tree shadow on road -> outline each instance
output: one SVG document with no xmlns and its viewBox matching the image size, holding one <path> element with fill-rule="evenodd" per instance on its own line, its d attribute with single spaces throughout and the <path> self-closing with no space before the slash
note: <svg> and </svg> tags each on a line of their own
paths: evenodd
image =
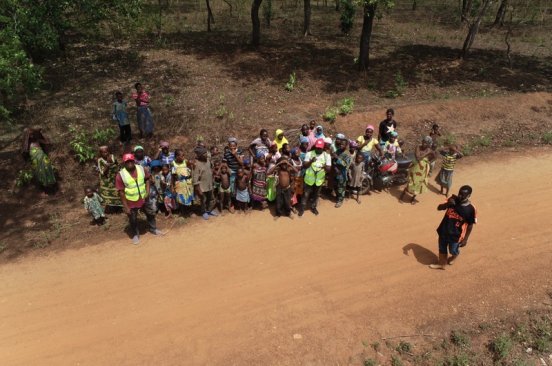
<svg viewBox="0 0 552 366">
<path fill-rule="evenodd" d="M 438 258 L 435 253 L 420 245 L 415 243 L 409 243 L 403 247 L 403 254 L 409 256 L 411 250 L 416 259 L 419 263 L 425 265 L 429 265 L 437 262 Z"/>
</svg>

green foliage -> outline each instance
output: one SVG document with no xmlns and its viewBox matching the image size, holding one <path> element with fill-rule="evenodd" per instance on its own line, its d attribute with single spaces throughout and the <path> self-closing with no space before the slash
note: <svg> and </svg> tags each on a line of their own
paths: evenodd
<svg viewBox="0 0 552 366">
<path fill-rule="evenodd" d="M 402 361 L 398 356 L 392 355 L 391 360 L 391 365 L 394 366 L 403 366 L 403 362 Z"/>
<path fill-rule="evenodd" d="M 410 343 L 403 341 L 402 341 L 397 345 L 396 350 L 396 351 L 402 354 L 404 354 L 411 353 L 412 349 L 412 347 Z"/>
<path fill-rule="evenodd" d="M 375 352 L 379 352 L 381 348 L 381 346 L 379 342 L 375 342 L 371 344 L 371 345 Z"/>
<path fill-rule="evenodd" d="M 41 81 L 41 69 L 35 66 L 27 56 L 22 44 L 12 28 L 6 28 L 0 30 L 0 120 L 8 120 L 12 110 L 15 109 L 20 99 L 28 93 L 36 91 L 40 85 Z M 3 23 L 3 19 L 0 14 L 0 28 L 2 28 Z"/>
<path fill-rule="evenodd" d="M 100 129 L 98 128 L 93 131 L 91 138 L 97 145 L 104 145 L 110 142 L 117 135 L 115 130 L 112 128 Z"/>
<path fill-rule="evenodd" d="M 340 28 L 343 33 L 348 34 L 352 29 L 354 22 L 355 15 L 356 11 L 355 0 L 340 0 L 340 8 L 341 12 L 340 19 Z"/>
<path fill-rule="evenodd" d="M 339 102 L 339 114 L 342 115 L 346 115 L 352 113 L 354 106 L 354 99 L 352 98 L 345 98 Z"/>
<path fill-rule="evenodd" d="M 289 77 L 289 79 L 287 83 L 285 85 L 285 90 L 290 91 L 290 92 L 294 90 L 296 83 L 296 73 L 294 72 L 292 72 Z"/>
<path fill-rule="evenodd" d="M 328 107 L 322 117 L 325 121 L 333 123 L 336 121 L 339 110 L 338 108 L 334 107 Z"/>
<path fill-rule="evenodd" d="M 513 345 L 512 340 L 507 334 L 502 334 L 497 337 L 492 341 L 490 345 L 490 349 L 494 355 L 497 360 L 501 360 L 507 357 L 511 350 Z"/>
<path fill-rule="evenodd" d="M 376 366 L 377 364 L 376 360 L 372 359 L 373 358 L 369 358 L 365 360 L 364 359 L 363 366 Z"/>
<path fill-rule="evenodd" d="M 96 149 L 92 146 L 90 142 L 90 138 L 86 132 L 81 129 L 74 127 L 70 127 L 69 130 L 73 136 L 69 143 L 70 146 L 75 155 L 76 158 L 79 163 L 84 163 L 95 158 L 96 154 Z"/>
<path fill-rule="evenodd" d="M 388 91 L 385 95 L 386 97 L 391 98 L 393 99 L 404 95 L 404 93 L 408 84 L 404 79 L 401 72 L 399 70 L 395 75 L 395 77 L 394 88 Z"/>
<path fill-rule="evenodd" d="M 461 353 L 447 358 L 440 364 L 443 366 L 468 366 L 471 364 L 470 359 L 470 357 L 465 353 Z"/>
<path fill-rule="evenodd" d="M 140 12 L 143 0 L 130 0 L 126 1 L 108 0 L 76 0 L 72 1 L 62 0 L 2 0 L 0 4 L 0 119 L 7 119 L 12 111 L 17 107 L 18 99 L 38 89 L 41 82 L 41 69 L 33 63 L 44 61 L 48 56 L 56 53 L 63 48 L 68 38 L 66 35 L 69 30 L 80 35 L 89 35 L 96 36 L 102 26 L 113 24 L 118 27 L 129 22 Z"/>
<path fill-rule="evenodd" d="M 545 144 L 552 144 L 552 131 L 550 131 L 545 133 L 544 133 L 542 137 L 542 142 Z"/>
<path fill-rule="evenodd" d="M 79 163 L 85 163 L 95 158 L 97 147 L 103 145 L 108 144 L 116 135 L 115 130 L 111 128 L 103 129 L 95 129 L 92 133 L 88 133 L 80 128 L 72 126 L 70 126 L 69 130 L 72 136 L 69 144 L 76 158 Z"/>
<path fill-rule="evenodd" d="M 26 170 L 21 170 L 19 171 L 15 182 L 17 187 L 20 188 L 28 184 L 32 181 L 33 177 L 33 172 L 30 170 L 28 170 L 24 169 Z"/>
<path fill-rule="evenodd" d="M 450 337 L 451 343 L 452 343 L 458 347 L 465 348 L 469 347 L 470 345 L 470 340 L 468 336 L 464 333 L 460 331 L 454 330 L 451 333 Z"/>
</svg>

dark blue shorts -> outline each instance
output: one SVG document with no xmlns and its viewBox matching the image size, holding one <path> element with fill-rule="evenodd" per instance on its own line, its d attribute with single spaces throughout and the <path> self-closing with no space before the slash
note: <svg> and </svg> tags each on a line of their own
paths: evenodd
<svg viewBox="0 0 552 366">
<path fill-rule="evenodd" d="M 446 254 L 450 253 L 452 255 L 459 255 L 459 243 L 450 240 L 445 238 L 439 237 L 439 253 Z"/>
</svg>

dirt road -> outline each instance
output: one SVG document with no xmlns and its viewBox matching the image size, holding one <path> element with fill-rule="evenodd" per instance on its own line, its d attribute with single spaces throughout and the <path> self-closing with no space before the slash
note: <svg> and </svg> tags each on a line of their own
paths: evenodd
<svg viewBox="0 0 552 366">
<path fill-rule="evenodd" d="M 455 177 L 456 188 L 466 182 L 474 187 L 473 203 L 478 207 L 479 222 L 459 261 L 447 271 L 431 271 L 426 266 L 436 258 L 436 228 L 443 214 L 435 209 L 442 198 L 431 192 L 420 196 L 420 205 L 397 204 L 396 192 L 365 196 L 361 206 L 349 201 L 338 211 L 328 202 L 322 203 L 318 218 L 307 212 L 303 218 L 274 220 L 269 214 L 232 215 L 191 225 L 160 239 L 144 236 L 141 246 L 132 246 L 127 240 L 26 260 L 0 268 L 0 365 L 9 365 L 315 365 L 361 364 L 355 357 L 362 349 L 362 340 L 421 332 L 442 335 L 451 328 L 489 320 L 540 304 L 552 284 L 552 264 L 550 208 L 552 201 L 552 151 L 537 150 L 532 156 L 520 157 L 513 153 L 476 162 L 467 159 L 459 164 Z"/>
</svg>

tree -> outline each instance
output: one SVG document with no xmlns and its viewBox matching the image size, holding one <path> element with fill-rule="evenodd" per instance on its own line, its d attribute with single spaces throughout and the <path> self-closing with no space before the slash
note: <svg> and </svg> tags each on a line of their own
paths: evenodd
<svg viewBox="0 0 552 366">
<path fill-rule="evenodd" d="M 380 16 L 383 14 L 375 11 L 387 10 L 391 9 L 395 4 L 394 0 L 361 0 L 363 7 L 363 25 L 360 40 L 360 46 L 358 62 L 359 70 L 364 71 L 368 70 L 369 62 L 369 56 L 370 44 L 373 26 L 373 22 L 376 16 Z"/>
<path fill-rule="evenodd" d="M 259 9 L 261 5 L 262 1 L 263 0 L 253 0 L 252 3 L 251 9 L 252 31 L 252 46 L 256 48 L 259 46 L 260 42 L 260 30 Z"/>
<path fill-rule="evenodd" d="M 479 29 L 482 19 L 492 0 L 482 0 L 480 4 L 479 8 L 475 16 L 471 19 L 464 15 L 463 16 L 464 21 L 468 24 L 468 33 L 464 42 L 463 47 L 461 53 L 461 58 L 466 58 L 470 48 L 472 46 Z"/>
<path fill-rule="evenodd" d="M 309 0 L 304 0 L 304 22 L 303 33 L 305 37 L 311 34 L 310 30 L 311 16 L 311 1 Z"/>
<path fill-rule="evenodd" d="M 340 26 L 342 33 L 349 34 L 353 26 L 355 17 L 356 9 L 356 3 L 352 0 L 340 0 L 342 4 L 341 5 Z"/>
<path fill-rule="evenodd" d="M 495 19 L 495 20 L 492 26 L 503 26 L 507 8 L 508 6 L 508 0 L 502 0 L 500 3 Z"/>
<path fill-rule="evenodd" d="M 123 2 L 116 0 L 40 0 L 1 0 L 0 5 L 0 113 L 3 119 L 8 118 L 10 113 L 17 108 L 18 99 L 38 89 L 40 82 L 41 68 L 36 66 L 52 55 L 64 50 L 68 38 L 66 35 L 69 31 L 82 37 L 88 34 L 96 34 L 101 26 L 119 26 L 123 24 L 129 24 L 141 10 L 142 0 L 127 0 Z"/>
<path fill-rule="evenodd" d="M 210 32 L 211 32 L 211 23 L 213 23 L 215 22 L 214 18 L 210 4 L 210 1 L 208 0 L 204 0 L 206 1 L 207 13 L 207 31 Z"/>
</svg>

